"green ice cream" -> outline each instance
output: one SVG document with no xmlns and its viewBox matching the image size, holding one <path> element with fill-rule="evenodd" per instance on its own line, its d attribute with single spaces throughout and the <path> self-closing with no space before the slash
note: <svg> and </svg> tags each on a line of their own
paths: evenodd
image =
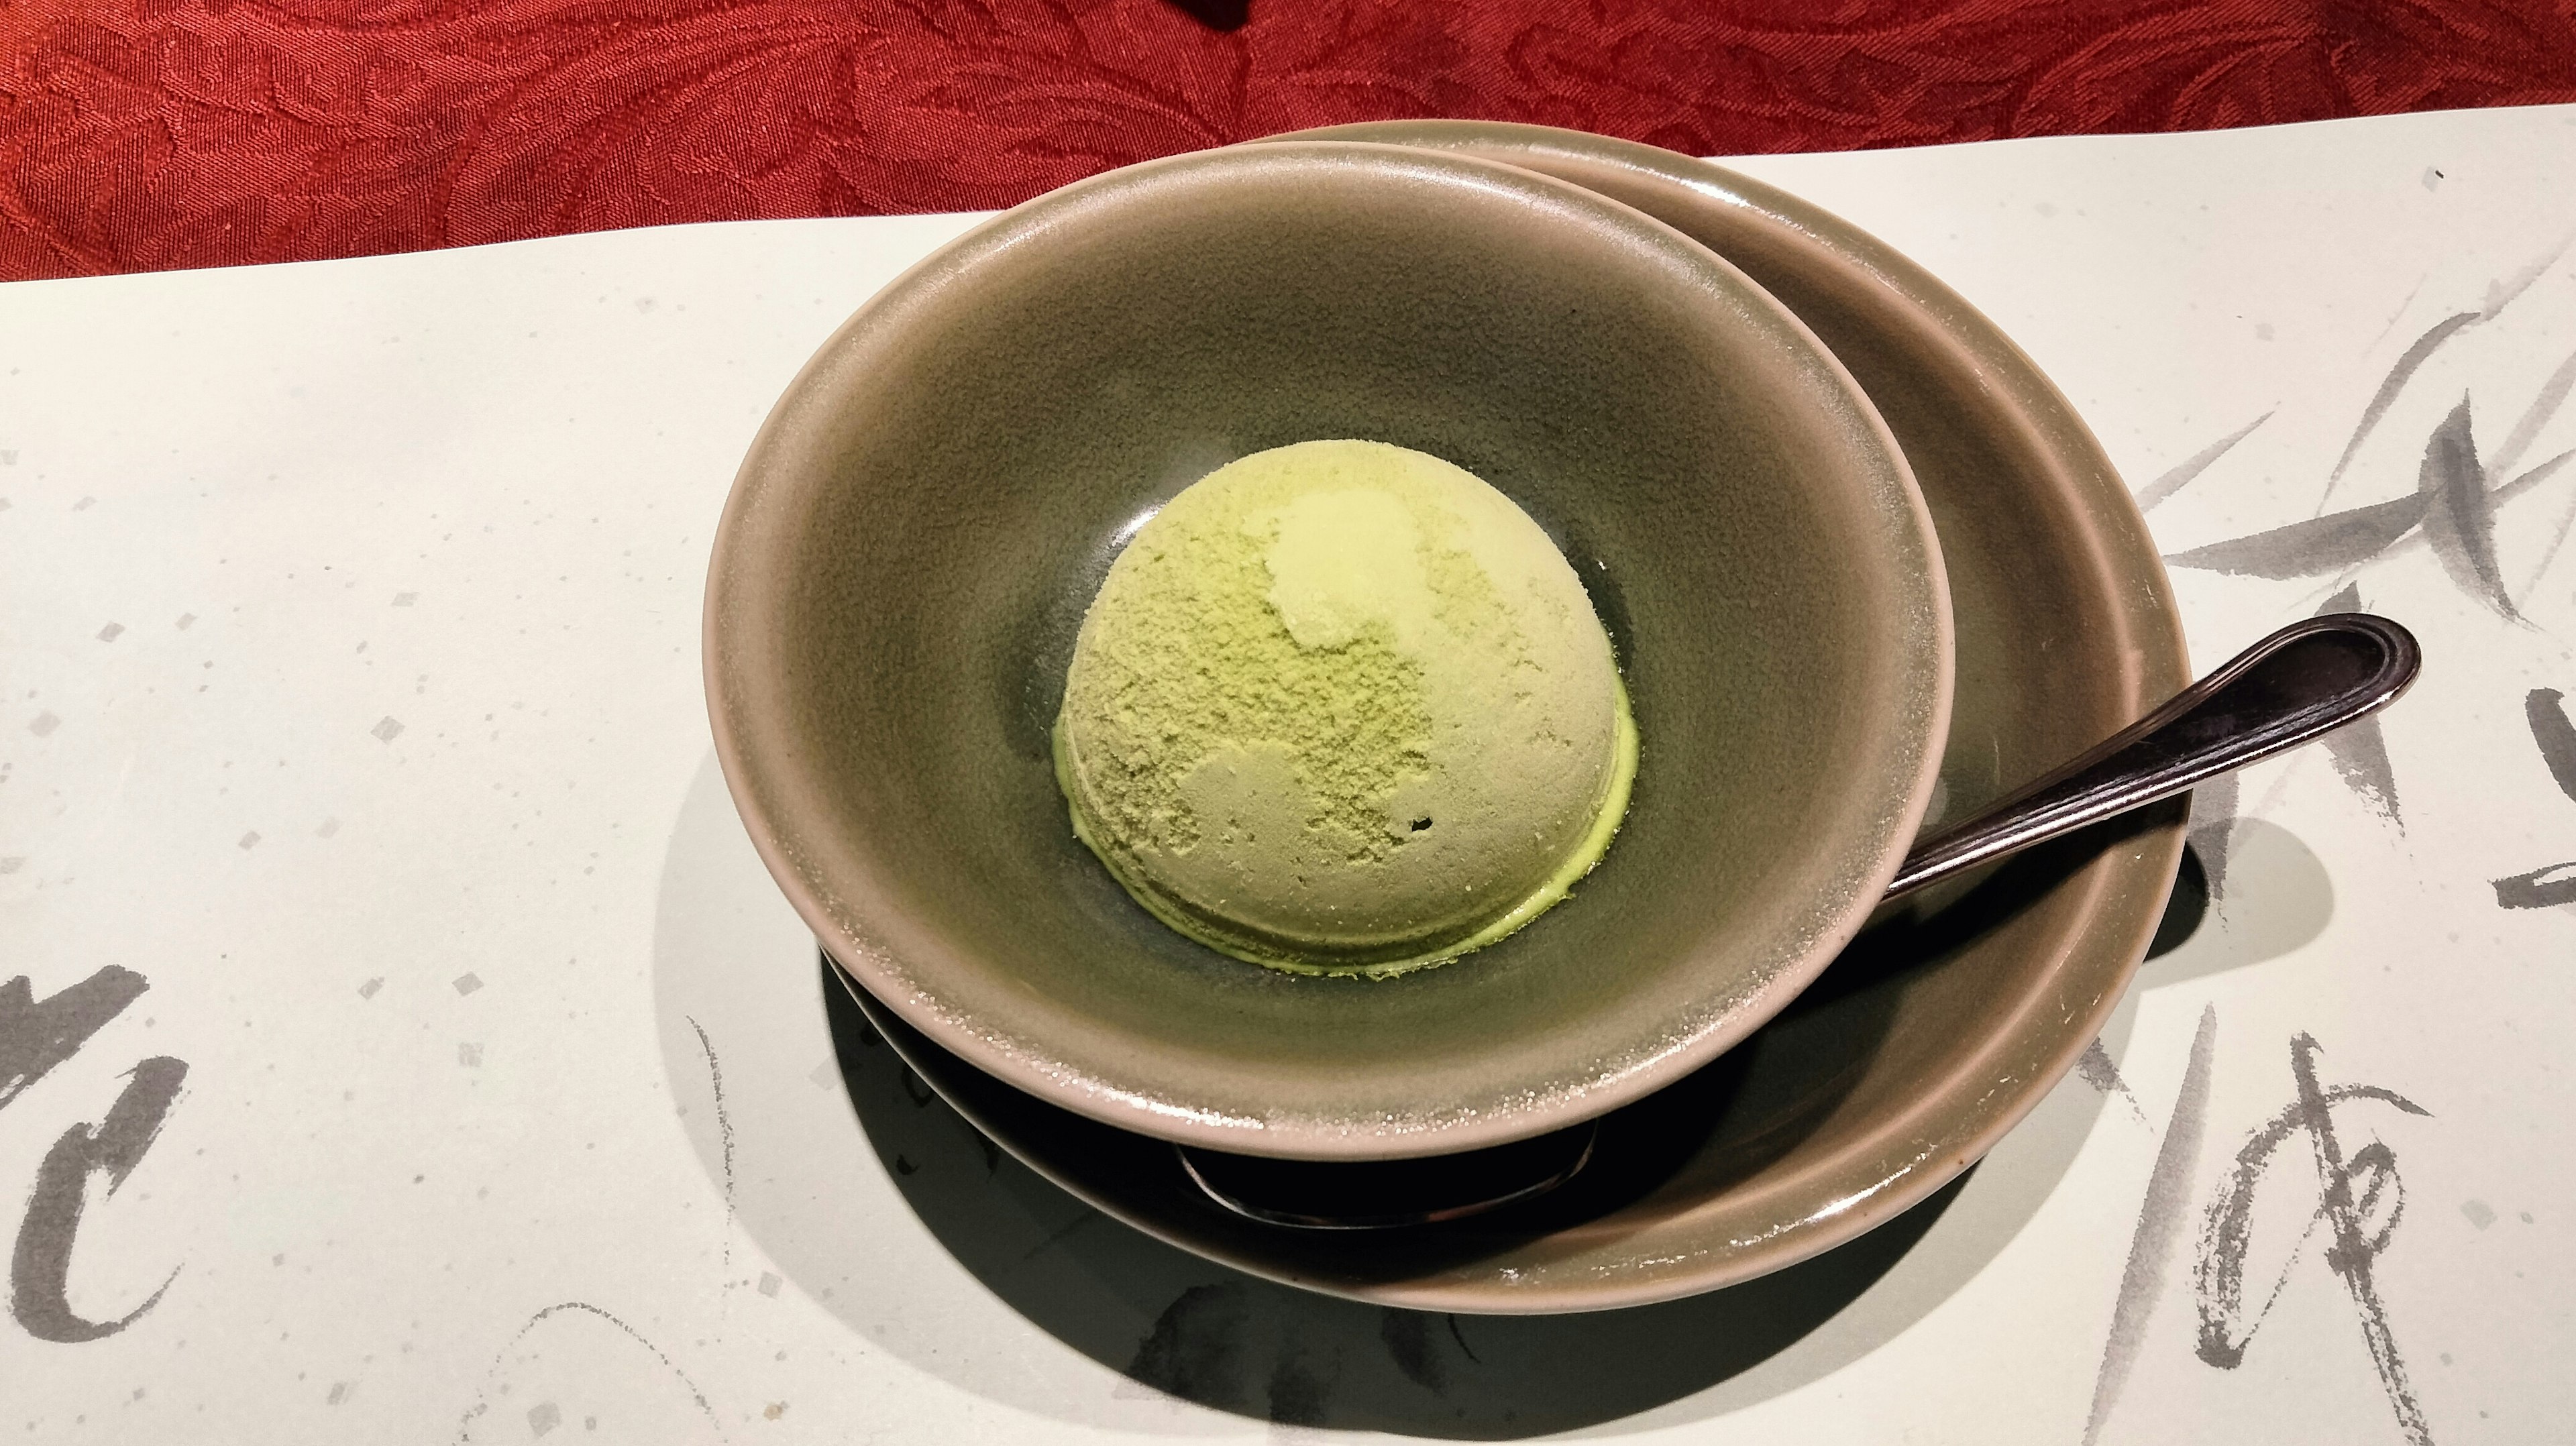
<svg viewBox="0 0 2576 1446">
<path fill-rule="evenodd" d="M 1261 452 L 1225 466 L 1185 490 L 1141 528 L 1110 570 L 1081 627 L 1055 732 L 1056 769 L 1078 834 L 1140 903 L 1178 931 L 1235 957 L 1293 972 L 1386 976 L 1440 962 L 1505 936 L 1553 904 L 1601 857 L 1626 807 L 1638 746 L 1609 642 L 1571 565 L 1525 512 L 1472 474 L 1421 452 L 1365 441 L 1315 441 Z"/>
</svg>

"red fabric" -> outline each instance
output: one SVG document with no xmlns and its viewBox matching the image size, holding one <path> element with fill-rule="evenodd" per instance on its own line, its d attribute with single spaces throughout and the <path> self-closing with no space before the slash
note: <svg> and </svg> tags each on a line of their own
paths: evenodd
<svg viewBox="0 0 2576 1446">
<path fill-rule="evenodd" d="M 2576 0 L 2181 0 L 2144 4 L 1986 0 L 1413 0 L 762 0 L 0 0 L 0 277 L 29 277 L 341 256 L 676 221 L 998 207 L 1116 164 L 1302 126 L 1418 114 L 1501 118 L 1579 127 L 1700 153 L 1891 146 L 2040 134 L 2205 128 L 2409 110 L 2576 100 Z"/>
</svg>

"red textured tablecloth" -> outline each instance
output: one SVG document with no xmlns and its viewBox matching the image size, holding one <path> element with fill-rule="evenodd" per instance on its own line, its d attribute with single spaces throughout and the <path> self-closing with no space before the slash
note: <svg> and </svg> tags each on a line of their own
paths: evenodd
<svg viewBox="0 0 2576 1446">
<path fill-rule="evenodd" d="M 1296 127 L 1419 114 L 1502 118 L 1584 128 L 1702 154 L 1905 145 L 2040 134 L 2204 128 L 2435 108 L 2576 100 L 2576 0 L 2180 0 L 2155 5 L 1974 0 L 1647 0 L 1467 0 L 907 0 L 0 0 L 0 277 L 19 278 L 343 256 L 664 222 L 999 207 L 1106 167 Z"/>
</svg>

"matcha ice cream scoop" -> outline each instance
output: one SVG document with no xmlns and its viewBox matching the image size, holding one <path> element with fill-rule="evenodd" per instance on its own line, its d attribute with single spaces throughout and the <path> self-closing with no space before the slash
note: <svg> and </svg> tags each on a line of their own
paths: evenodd
<svg viewBox="0 0 2576 1446">
<path fill-rule="evenodd" d="M 1507 935 L 1556 902 L 1600 858 L 1626 807 L 1638 746 L 1608 639 L 1572 566 L 1524 511 L 1474 475 L 1420 451 L 1340 439 L 1276 448 L 1234 461 L 1183 491 L 1141 528 L 1111 568 L 1080 629 L 1055 735 L 1056 768 L 1078 834 L 1140 903 L 1178 931 L 1238 958 L 1295 972 L 1390 975 L 1440 962 Z"/>
</svg>

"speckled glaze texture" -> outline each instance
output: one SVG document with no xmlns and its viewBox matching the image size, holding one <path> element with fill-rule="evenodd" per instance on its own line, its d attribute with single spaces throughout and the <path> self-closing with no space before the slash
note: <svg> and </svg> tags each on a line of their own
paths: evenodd
<svg viewBox="0 0 2576 1446">
<path fill-rule="evenodd" d="M 1256 1227 L 1207 1205 L 1156 1143 L 1079 1121 L 969 1069 L 888 1019 L 887 1034 L 932 1084 L 1016 1154 L 1099 1208 L 1177 1244 L 1268 1277 L 1339 1295 L 1428 1310 L 1521 1314 L 1602 1309 L 1686 1296 L 1765 1274 L 1842 1243 L 1918 1203 L 1981 1156 L 2061 1079 L 2116 1006 L 2161 915 L 2182 851 L 2179 800 L 2121 831 L 2048 847 L 1964 888 L 1949 888 L 1873 923 L 1791 1007 L 1717 1062 L 1604 1120 L 1592 1168 L 1556 1196 L 1518 1213 L 1388 1237 L 1329 1236 Z M 1940 532 L 1956 609 L 1959 687 L 1940 778 L 1945 816 L 1963 817 L 2105 736 L 2189 682 L 2188 660 L 2162 567 L 2124 486 L 2079 418 L 2023 353 L 1955 293 L 1869 236 L 1787 194 L 1684 156 L 1577 133 L 1486 123 L 1419 122 L 1355 128 L 1346 134 L 1498 158 L 1574 180 L 1654 214 L 1721 252 L 1790 306 L 1848 363 L 1906 448 Z"/>
<path fill-rule="evenodd" d="M 718 534 L 707 600 L 706 673 L 720 760 L 755 844 L 820 939 L 913 1029 L 1008 1084 L 1123 1129 L 1254 1153 L 1321 1159 L 1440 1153 L 1525 1136 L 1625 1104 L 1703 1065 L 1792 998 L 1860 926 L 1920 821 L 1949 712 L 1951 630 L 1938 543 L 1901 453 L 1850 375 L 1783 306 L 1690 238 L 1588 190 L 1486 160 L 1346 141 L 1237 148 L 1137 166 L 1052 193 L 963 237 L 884 290 L 826 345 L 781 400 L 746 460 Z M 1081 611 L 1136 520 L 1195 478 L 1249 452 L 1320 436 L 1386 440 L 1463 465 L 1524 507 L 1575 564 L 1618 648 L 1646 752 L 1620 839 L 1567 903 L 1461 964 L 1388 981 L 1294 978 L 1222 957 L 1152 920 L 1074 838 L 1051 774 L 1048 733 Z"/>
</svg>

